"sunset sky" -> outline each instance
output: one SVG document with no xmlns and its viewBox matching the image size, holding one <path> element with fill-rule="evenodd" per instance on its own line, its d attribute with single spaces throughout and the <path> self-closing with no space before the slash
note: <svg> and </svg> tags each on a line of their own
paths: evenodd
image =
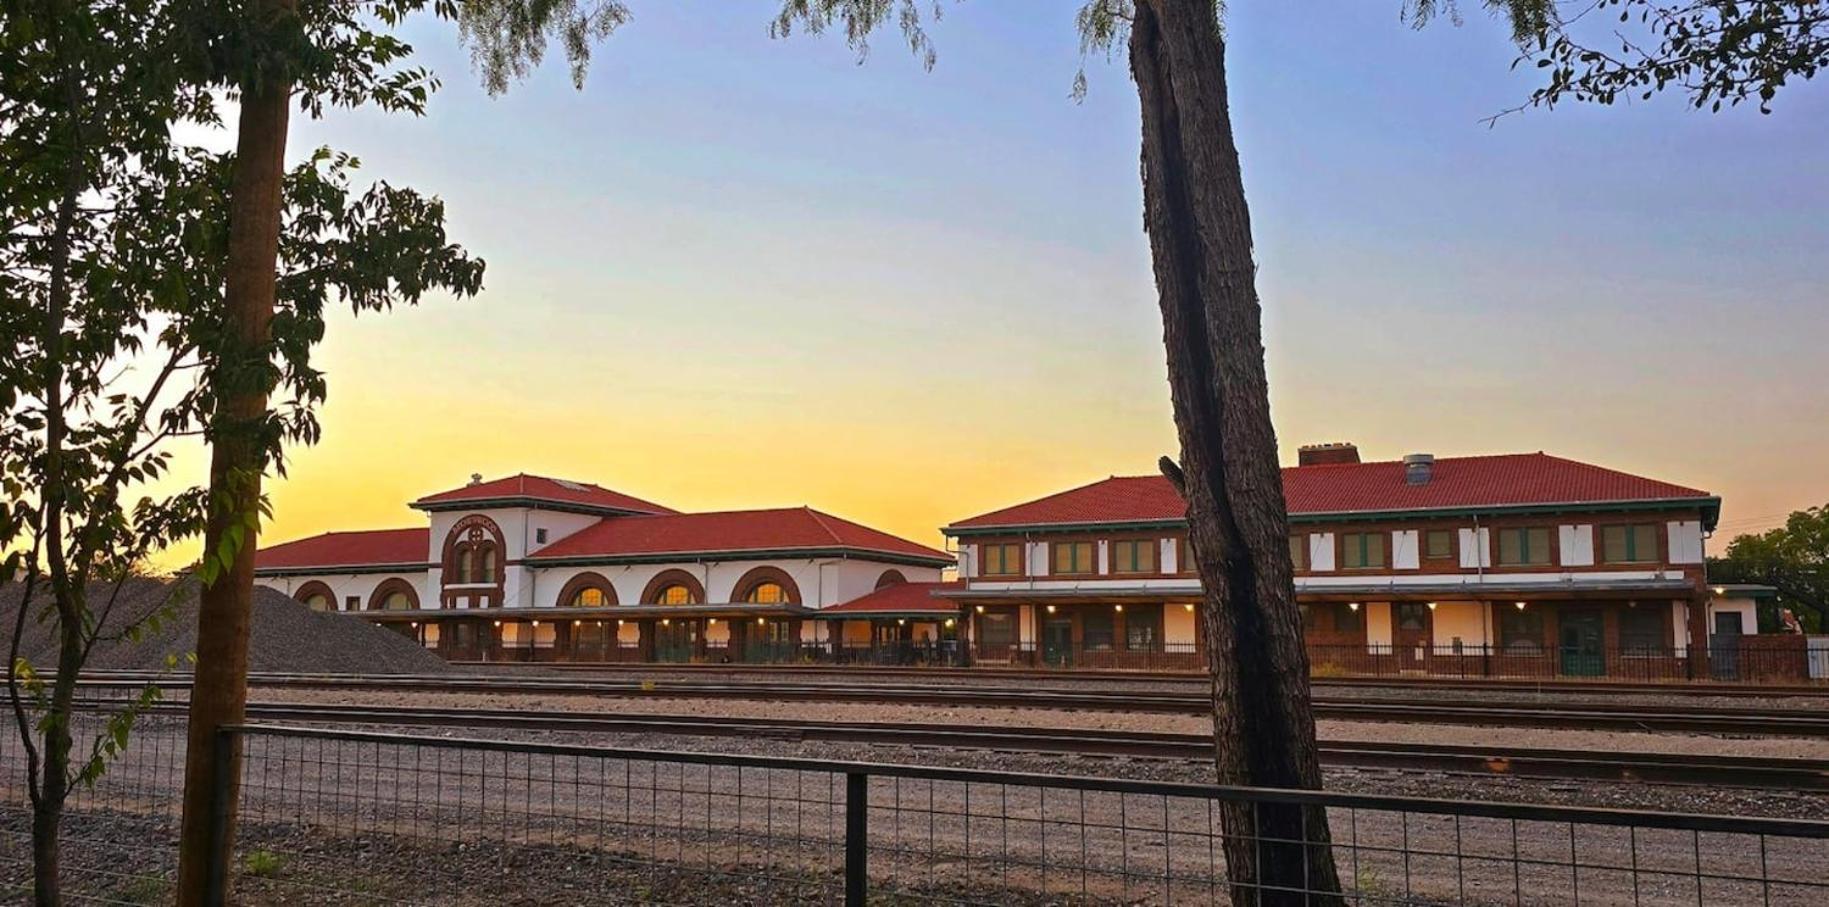
<svg viewBox="0 0 1829 907">
<path fill-rule="evenodd" d="M 838 35 L 769 40 L 770 0 L 736 3 L 633 3 L 635 19 L 599 49 L 582 93 L 557 60 L 501 98 L 485 96 L 449 24 L 419 19 L 405 33 L 445 84 L 422 120 L 362 110 L 294 121 L 292 160 L 323 143 L 360 156 L 364 175 L 443 196 L 453 237 L 490 263 L 482 296 L 332 323 L 320 355 L 331 382 L 321 445 L 293 453 L 267 543 L 333 530 L 421 524 L 404 502 L 466 481 L 522 471 L 588 480 L 687 510 L 806 504 L 935 545 L 945 522 L 1108 475 L 1146 472 L 1175 445 L 1137 175 L 1138 103 L 1121 60 L 1088 62 L 1091 96 L 1077 105 L 1067 95 L 1079 58 L 1071 3 L 945 3 L 932 73 L 886 33 L 862 66 Z M 1726 499 L 1718 541 L 1829 497 L 1829 86 L 1806 83 L 1779 98 L 1776 115 L 1690 113 L 1676 97 L 1617 109 L 1576 107 L 1480 120 L 1527 97 L 1535 73 L 1507 70 L 1514 53 L 1501 26 L 1470 9 L 1466 25 L 1414 31 L 1399 20 L 1400 0 L 1228 4 L 1232 101 L 1257 240 L 1275 420 L 1287 462 L 1302 442 L 1356 441 L 1368 458 L 1541 450 L 1714 491 Z M 183 467 L 201 482 L 204 461 L 190 454 Z"/>
</svg>

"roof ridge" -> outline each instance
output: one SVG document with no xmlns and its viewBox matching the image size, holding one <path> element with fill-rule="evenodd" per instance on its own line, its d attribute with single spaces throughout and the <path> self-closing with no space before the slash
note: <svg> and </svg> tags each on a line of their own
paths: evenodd
<svg viewBox="0 0 1829 907">
<path fill-rule="evenodd" d="M 843 519 L 816 510 L 809 505 L 802 504 L 802 508 L 807 514 L 834 543 L 841 546 L 846 544 L 839 534 L 826 520 L 831 519 Z"/>
</svg>

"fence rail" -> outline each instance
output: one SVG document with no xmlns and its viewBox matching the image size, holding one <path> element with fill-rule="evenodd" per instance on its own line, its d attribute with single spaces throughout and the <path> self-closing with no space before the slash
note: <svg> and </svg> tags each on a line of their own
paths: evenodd
<svg viewBox="0 0 1829 907">
<path fill-rule="evenodd" d="M 1323 808 L 1343 895 L 1352 904 L 1821 904 L 1829 901 L 1829 823 L 1220 787 L 1145 781 L 453 738 L 312 728 L 251 726 L 226 730 L 223 741 L 242 750 L 236 847 L 220 878 L 233 903 L 480 903 L 1145 904 L 1307 901 L 1308 890 L 1233 889 L 1223 859 L 1228 836 L 1268 849 L 1280 842 L 1224 826 L 1229 804 L 1253 811 L 1294 804 Z M 153 903 L 169 900 L 183 749 L 182 723 L 153 720 L 139 728 L 126 758 L 73 804 L 67 849 L 74 902 Z M 0 891 L 23 892 L 28 883 L 26 815 L 16 740 L 0 744 Z"/>
</svg>

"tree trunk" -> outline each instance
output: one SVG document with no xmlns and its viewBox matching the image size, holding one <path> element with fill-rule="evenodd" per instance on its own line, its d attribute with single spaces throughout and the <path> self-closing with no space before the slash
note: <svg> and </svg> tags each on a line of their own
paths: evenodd
<svg viewBox="0 0 1829 907">
<path fill-rule="evenodd" d="M 1187 499 L 1190 537 L 1204 591 L 1202 619 L 1212 685 L 1218 780 L 1223 785 L 1319 789 L 1321 780 L 1302 636 L 1287 545 L 1287 517 L 1268 398 L 1248 213 L 1227 105 L 1223 41 L 1213 0 L 1138 0 L 1130 38 L 1130 58 L 1142 108 L 1142 167 L 1146 229 L 1151 243 L 1182 464 L 1164 463 Z M 1338 903 L 1339 884 L 1332 857 L 1325 811 L 1316 806 L 1230 804 L 1221 809 L 1228 874 L 1235 904 Z"/>
<path fill-rule="evenodd" d="M 227 765 L 217 766 L 217 729 L 243 721 L 246 701 L 247 652 L 261 481 L 266 463 L 265 419 L 271 385 L 266 346 L 275 305 L 278 237 L 281 224 L 282 185 L 291 85 L 271 75 L 267 83 L 243 86 L 235 163 L 230 194 L 223 339 L 212 378 L 220 399 L 210 438 L 212 446 L 208 518 L 205 531 L 204 557 L 230 555 L 200 591 L 195 675 L 190 700 L 177 903 L 189 907 L 207 902 L 211 861 L 226 868 L 232 846 L 240 777 L 240 745 L 229 751 Z M 255 0 L 254 15 L 265 24 L 293 13 L 294 0 Z M 226 822 L 219 837 L 213 831 L 217 772 L 227 773 Z"/>
</svg>

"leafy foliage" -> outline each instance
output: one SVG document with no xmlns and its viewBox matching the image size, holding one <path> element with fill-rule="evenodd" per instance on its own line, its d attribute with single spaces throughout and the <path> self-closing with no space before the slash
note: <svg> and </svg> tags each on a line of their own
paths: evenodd
<svg viewBox="0 0 1829 907">
<path fill-rule="evenodd" d="M 1544 73 L 1548 82 L 1533 92 L 1527 106 L 1551 107 L 1564 100 L 1610 105 L 1620 100 L 1646 99 L 1665 91 L 1679 91 L 1694 108 L 1716 110 L 1754 100 L 1764 114 L 1780 90 L 1796 79 L 1807 80 L 1829 65 L 1829 0 L 1586 0 L 1580 3 L 1559 3 L 1552 0 L 1483 0 L 1486 7 L 1509 21 L 1523 52 L 1513 66 L 1530 63 Z M 1454 0 L 1409 0 L 1405 13 L 1418 27 L 1437 17 L 1459 18 Z"/>
<path fill-rule="evenodd" d="M 1799 618 L 1819 631 L 1829 628 L 1829 504 L 1792 512 L 1784 525 L 1760 534 L 1741 535 L 1732 540 L 1722 557 L 1709 559 L 1710 580 L 1721 582 L 1746 582 L 1772 585 L 1779 590 L 1778 606 L 1791 609 Z"/>
<path fill-rule="evenodd" d="M 471 47 L 473 60 L 490 94 L 501 94 L 511 81 L 522 79 L 542 62 L 548 41 L 558 40 L 570 66 L 574 84 L 582 88 L 593 41 L 606 38 L 630 19 L 630 11 L 620 0 L 470 0 L 459 5 L 456 14 L 463 41 Z"/>
<path fill-rule="evenodd" d="M 440 291 L 470 296 L 480 289 L 484 266 L 446 238 L 442 202 L 384 182 L 360 191 L 351 185 L 357 160 L 322 149 L 285 175 L 277 307 L 258 356 L 229 368 L 222 352 L 232 346 L 224 301 L 231 157 L 174 141 L 173 128 L 183 124 L 220 125 L 219 99 L 277 71 L 294 81 L 302 110 L 372 103 L 388 111 L 421 112 L 435 82 L 426 70 L 402 66 L 412 48 L 376 29 L 425 6 L 423 0 L 310 0 L 295 10 L 257 20 L 250 5 L 195 0 L 15 0 L 0 24 L 0 328 L 12 347 L 0 360 L 0 582 L 19 597 L 9 640 L 7 696 L 26 754 L 33 809 L 55 816 L 73 786 L 93 782 L 127 746 L 134 720 L 159 694 L 151 686 L 108 717 L 82 757 L 71 759 L 74 681 L 94 644 L 154 631 L 179 602 L 126 621 L 114 612 L 122 585 L 148 557 L 202 531 L 208 502 L 200 487 L 154 496 L 148 489 L 168 476 L 174 438 L 217 435 L 227 394 L 252 383 L 277 392 L 279 401 L 254 426 L 263 465 L 284 471 L 284 444 L 315 441 L 327 384 L 310 357 L 331 304 L 375 312 Z M 241 519 L 196 570 L 206 584 L 253 538 L 265 506 Z M 48 625 L 59 646 L 55 665 L 32 665 L 18 653 L 27 617 Z M 194 595 L 195 583 L 170 586 Z"/>
</svg>

